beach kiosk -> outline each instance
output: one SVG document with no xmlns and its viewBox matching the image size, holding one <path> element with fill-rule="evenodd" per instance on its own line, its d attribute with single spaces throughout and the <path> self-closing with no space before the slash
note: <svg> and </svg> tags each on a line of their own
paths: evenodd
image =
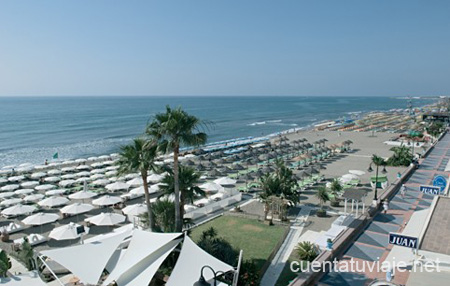
<svg viewBox="0 0 450 286">
<path fill-rule="evenodd" d="M 372 176 L 370 179 L 371 184 L 372 188 L 375 188 L 375 182 L 377 182 L 377 188 L 379 188 L 386 189 L 389 184 L 387 176 L 380 176 L 379 174 L 378 179 L 376 176 Z"/>
</svg>

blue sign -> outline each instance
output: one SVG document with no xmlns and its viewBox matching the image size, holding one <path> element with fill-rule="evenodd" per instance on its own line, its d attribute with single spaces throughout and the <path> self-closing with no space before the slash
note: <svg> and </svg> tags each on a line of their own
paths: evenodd
<svg viewBox="0 0 450 286">
<path fill-rule="evenodd" d="M 425 193 L 423 194 L 435 195 L 439 195 L 443 193 L 443 191 L 441 191 L 441 188 L 436 186 L 420 186 L 420 192 Z"/>
<path fill-rule="evenodd" d="M 406 236 L 399 234 L 393 233 L 389 233 L 389 243 L 395 245 L 402 246 L 410 248 L 417 248 L 418 246 L 418 238 L 416 237 L 412 237 Z"/>
<path fill-rule="evenodd" d="M 434 177 L 433 182 L 433 186 L 435 186 L 440 187 L 442 192 L 445 190 L 447 183 L 447 181 L 445 177 L 441 175 L 438 175 Z"/>
</svg>

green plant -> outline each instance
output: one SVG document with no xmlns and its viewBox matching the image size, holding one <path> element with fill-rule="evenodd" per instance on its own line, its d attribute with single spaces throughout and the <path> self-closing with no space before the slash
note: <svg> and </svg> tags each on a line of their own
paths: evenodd
<svg viewBox="0 0 450 286">
<path fill-rule="evenodd" d="M 2 277 L 6 277 L 7 273 L 7 271 L 12 267 L 10 259 L 7 255 L 7 253 L 3 250 L 1 250 L 0 253 L 0 276 Z"/>
<path fill-rule="evenodd" d="M 408 166 L 411 164 L 412 160 L 412 154 L 410 149 L 406 146 L 395 146 L 397 147 L 392 147 L 390 150 L 394 152 L 394 153 L 386 162 L 387 165 L 392 166 Z M 414 141 L 413 144 L 415 144 Z"/>
<path fill-rule="evenodd" d="M 319 201 L 321 211 L 322 209 L 323 211 L 324 203 L 330 200 L 329 193 L 326 187 L 322 186 L 320 187 L 319 187 L 317 191 L 316 196 Z"/>
<path fill-rule="evenodd" d="M 343 189 L 343 187 L 338 179 L 335 178 L 331 183 L 330 188 L 331 194 L 333 195 L 333 199 L 331 202 L 331 206 L 338 207 L 339 205 L 339 200 L 338 198 L 339 194 Z"/>
<path fill-rule="evenodd" d="M 319 209 L 316 211 L 316 215 L 319 217 L 326 217 L 327 212 L 326 211 L 325 209 Z"/>
<path fill-rule="evenodd" d="M 238 255 L 237 251 L 233 248 L 229 242 L 222 238 L 217 236 L 217 232 L 212 226 L 210 228 L 202 232 L 200 239 L 197 244 L 197 245 L 210 254 L 220 260 L 226 263 L 231 265 L 235 265 Z"/>
<path fill-rule="evenodd" d="M 155 201 L 152 205 L 152 210 L 154 214 L 155 222 L 156 229 L 157 229 L 163 232 L 175 232 L 175 210 L 174 203 L 166 198 L 162 198 Z"/>
<path fill-rule="evenodd" d="M 173 158 L 174 162 L 173 167 L 175 205 L 176 231 L 182 231 L 182 216 L 180 213 L 180 196 L 179 167 L 179 159 L 178 159 L 181 146 L 198 146 L 206 143 L 207 139 L 207 134 L 199 131 L 199 127 L 205 124 L 198 118 L 189 114 L 180 107 L 173 109 L 166 105 L 166 111 L 155 115 L 152 122 L 147 125 L 146 132 L 148 135 L 157 140 L 158 145 L 158 149 L 166 153 L 173 152 Z"/>
<path fill-rule="evenodd" d="M 141 138 L 135 138 L 131 144 L 121 147 L 121 150 L 117 164 L 119 166 L 118 173 L 120 175 L 133 172 L 139 172 L 143 181 L 144 192 L 145 194 L 145 199 L 148 211 L 147 211 L 149 226 L 152 230 L 154 226 L 154 221 L 152 215 L 150 198 L 147 178 L 149 170 L 155 169 L 154 161 L 157 155 L 157 146 L 154 144 L 150 144 L 145 140 Z"/>
<path fill-rule="evenodd" d="M 242 262 L 239 274 L 238 285 L 241 286 L 245 286 L 258 285 L 260 277 L 259 272 L 253 260 L 246 260 Z"/>
<path fill-rule="evenodd" d="M 24 237 L 22 244 L 21 243 L 21 248 L 15 256 L 18 260 L 22 262 L 29 271 L 36 269 L 36 266 L 34 260 L 34 252 L 31 245 L 28 240 L 28 237 Z"/>
<path fill-rule="evenodd" d="M 434 137 L 438 137 L 442 132 L 444 128 L 444 124 L 443 123 L 438 121 L 439 122 L 434 122 L 430 124 L 427 128 L 427 132 Z"/>
<path fill-rule="evenodd" d="M 302 260 L 311 262 L 316 258 L 318 254 L 317 253 L 316 248 L 314 244 L 308 241 L 303 241 L 305 242 L 301 242 L 297 245 L 296 250 L 298 257 Z"/>
</svg>

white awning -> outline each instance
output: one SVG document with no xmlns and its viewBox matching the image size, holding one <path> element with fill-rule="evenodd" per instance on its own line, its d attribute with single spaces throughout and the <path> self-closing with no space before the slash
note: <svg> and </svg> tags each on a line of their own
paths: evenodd
<svg viewBox="0 0 450 286">
<path fill-rule="evenodd" d="M 193 285 L 200 277 L 201 268 L 206 265 L 208 265 L 216 271 L 221 271 L 226 272 L 234 269 L 233 267 L 217 259 L 206 252 L 199 247 L 187 236 L 185 236 L 182 250 L 176 264 L 166 285 L 166 286 Z M 204 270 L 203 275 L 207 281 L 213 278 L 212 271 Z"/>
<path fill-rule="evenodd" d="M 52 250 L 42 251 L 41 254 L 50 258 L 63 266 L 74 274 L 83 282 L 89 284 L 97 284 L 99 279 L 101 276 L 103 271 L 111 257 L 117 248 L 129 234 L 125 232 L 107 238 L 103 240 L 90 243 Z"/>
<path fill-rule="evenodd" d="M 160 265 L 181 240 L 181 233 L 157 233 L 139 230 L 134 230 L 132 238 L 128 247 L 124 255 L 119 261 L 114 269 L 102 285 L 107 285 L 113 281 L 114 281 L 120 286 L 125 285 L 130 286 L 134 285 L 139 286 L 148 284 L 160 266 Z"/>
</svg>

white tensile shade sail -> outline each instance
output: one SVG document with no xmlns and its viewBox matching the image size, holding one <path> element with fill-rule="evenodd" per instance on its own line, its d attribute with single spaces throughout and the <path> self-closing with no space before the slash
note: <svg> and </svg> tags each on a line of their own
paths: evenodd
<svg viewBox="0 0 450 286">
<path fill-rule="evenodd" d="M 66 204 L 70 201 L 67 198 L 59 196 L 53 196 L 51 197 L 50 197 L 38 202 L 39 205 L 45 207 L 52 207 L 61 206 Z"/>
<path fill-rule="evenodd" d="M 133 204 L 135 205 L 130 205 L 122 209 L 123 213 L 130 216 L 136 216 L 147 212 L 148 210 L 146 204 Z"/>
<path fill-rule="evenodd" d="M 58 263 L 67 269 L 80 279 L 83 283 L 97 285 L 100 278 L 106 266 L 112 255 L 128 234 L 127 231 L 104 239 L 102 240 L 75 246 L 56 249 L 52 250 L 42 251 L 41 254 L 50 258 Z"/>
<path fill-rule="evenodd" d="M 116 204 L 121 202 L 121 199 L 122 198 L 113 196 L 106 195 L 99 198 L 92 201 L 92 202 L 94 205 L 103 206 L 107 206 Z"/>
<path fill-rule="evenodd" d="M 82 235 L 77 233 L 77 227 L 81 226 L 72 222 L 71 222 L 70 223 L 53 229 L 49 234 L 49 238 L 51 238 L 57 240 L 67 240 L 79 238 Z M 85 226 L 85 230 L 88 229 Z"/>
<path fill-rule="evenodd" d="M 69 196 L 70 199 L 76 199 L 80 200 L 87 199 L 97 196 L 97 194 L 93 192 L 89 191 L 81 191 L 74 193 L 70 195 Z"/>
<path fill-rule="evenodd" d="M 75 215 L 85 213 L 90 211 L 95 207 L 90 204 L 76 203 L 73 204 L 69 205 L 68 205 L 62 208 L 61 208 L 60 212 L 64 214 L 70 214 Z"/>
<path fill-rule="evenodd" d="M 31 213 L 35 211 L 36 209 L 36 207 L 32 206 L 17 204 L 17 205 L 5 209 L 1 212 L 3 215 L 10 216 L 16 216 Z"/>
<path fill-rule="evenodd" d="M 113 192 L 115 191 L 124 190 L 128 190 L 130 187 L 130 185 L 126 183 L 122 182 L 117 182 L 110 184 L 106 185 L 106 189 Z"/>
<path fill-rule="evenodd" d="M 29 225 L 41 225 L 54 222 L 55 221 L 59 219 L 59 215 L 51 213 L 44 213 L 40 212 L 33 215 L 31 215 L 22 220 L 23 223 Z"/>
<path fill-rule="evenodd" d="M 219 178 L 215 180 L 214 179 L 214 183 L 224 186 L 222 185 L 232 185 L 236 184 L 236 180 L 232 179 L 228 177 L 222 177 L 220 178 Z"/>
<path fill-rule="evenodd" d="M 200 188 L 206 192 L 216 192 L 220 191 L 224 189 L 220 184 L 213 182 L 208 182 L 199 186 Z"/>
<path fill-rule="evenodd" d="M 103 284 L 106 285 L 114 281 L 120 286 L 135 286 L 148 285 L 161 264 L 181 240 L 181 233 L 157 233 L 138 230 L 134 230 L 132 238 L 126 252 L 117 264 Z M 181 285 L 190 285 L 182 283 Z M 151 244 L 147 243 L 151 240 Z"/>
<path fill-rule="evenodd" d="M 114 225 L 119 224 L 125 221 L 126 217 L 120 214 L 114 213 L 100 213 L 100 214 L 90 217 L 84 220 L 90 223 L 94 224 L 98 226 L 110 226 Z"/>
<path fill-rule="evenodd" d="M 227 272 L 235 269 L 233 267 L 217 259 L 206 252 L 199 247 L 187 236 L 185 236 L 182 249 L 179 257 L 166 285 L 169 286 L 188 285 L 192 285 L 197 282 L 200 276 L 201 268 L 206 265 L 211 266 L 216 272 L 219 271 Z M 209 271 L 204 271 L 203 275 L 207 281 L 213 278 L 213 273 Z"/>
</svg>

